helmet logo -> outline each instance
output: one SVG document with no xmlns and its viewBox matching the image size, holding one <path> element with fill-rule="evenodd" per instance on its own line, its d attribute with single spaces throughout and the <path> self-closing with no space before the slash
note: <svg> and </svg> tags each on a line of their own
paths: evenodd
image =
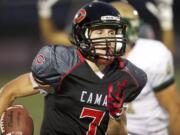
<svg viewBox="0 0 180 135">
<path fill-rule="evenodd" d="M 80 9 L 77 14 L 76 14 L 74 19 L 74 23 L 80 23 L 83 19 L 84 21 L 84 19 L 86 16 L 86 10 L 84 9 Z"/>
<path fill-rule="evenodd" d="M 101 16 L 101 20 L 104 21 L 120 21 L 120 17 L 107 15 L 108 16 Z"/>
</svg>

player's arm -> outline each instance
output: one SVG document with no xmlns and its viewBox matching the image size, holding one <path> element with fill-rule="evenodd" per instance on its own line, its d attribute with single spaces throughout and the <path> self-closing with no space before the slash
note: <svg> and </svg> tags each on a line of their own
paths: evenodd
<svg viewBox="0 0 180 135">
<path fill-rule="evenodd" d="M 155 1 L 156 5 L 152 4 L 154 3 L 148 2 L 146 4 L 146 6 L 149 11 L 158 19 L 162 32 L 162 42 L 174 53 L 175 53 L 175 49 L 174 36 L 173 19 L 173 0 L 159 0 Z"/>
<path fill-rule="evenodd" d="M 126 117 L 125 113 L 123 113 L 120 119 L 117 120 L 110 118 L 108 126 L 107 133 L 109 135 L 127 135 L 126 121 Z"/>
<path fill-rule="evenodd" d="M 51 89 L 50 84 L 49 85 L 45 85 L 48 83 L 44 83 L 45 81 L 48 82 L 46 79 L 48 78 L 43 78 L 43 76 L 45 76 L 49 73 L 46 71 L 54 71 L 53 68 L 51 61 L 53 61 L 52 56 L 52 48 L 48 46 L 44 46 L 39 52 L 33 61 L 32 68 L 32 72 L 34 73 L 30 73 L 24 74 L 20 76 L 6 84 L 2 89 L 1 87 L 0 100 L 0 116 L 4 110 L 10 105 L 11 105 L 16 98 L 24 96 L 28 96 L 39 93 L 39 91 L 46 92 L 48 93 Z M 42 78 L 45 80 L 44 82 L 42 79 Z M 52 74 L 55 72 L 51 72 Z M 36 78 L 35 76 L 36 74 Z"/>
<path fill-rule="evenodd" d="M 52 9 L 53 5 L 55 5 L 56 4 L 58 0 L 38 0 L 38 6 L 39 22 L 39 26 L 43 37 L 48 43 L 52 44 L 56 44 L 71 45 L 71 42 L 70 44 L 68 33 L 63 30 L 59 30 L 55 27 L 51 17 L 52 15 Z"/>
<path fill-rule="evenodd" d="M 165 49 L 161 49 L 163 50 L 159 50 L 159 52 L 162 56 L 158 58 L 156 54 L 153 55 L 157 58 L 155 62 L 154 60 L 154 67 L 151 68 L 152 72 L 151 70 L 151 77 L 149 77 L 149 80 L 154 88 L 154 91 L 156 96 L 158 100 L 160 105 L 167 111 L 169 115 L 169 119 L 170 129 L 172 133 L 172 135 L 175 135 L 180 134 L 180 127 L 179 129 L 180 121 L 180 116 L 179 118 L 180 110 L 180 97 L 177 91 L 176 86 L 174 71 L 173 58 L 172 53 L 169 51 L 165 51 Z"/>
<path fill-rule="evenodd" d="M 40 92 L 36 89 L 34 89 L 31 81 L 29 75 L 29 73 L 25 73 L 27 74 L 24 74 L 11 81 L 5 85 L 1 88 L 0 97 L 0 117 L 2 114 L 8 106 L 10 106 L 16 98 L 20 97 L 33 95 L 38 93 Z"/>
<path fill-rule="evenodd" d="M 162 29 L 162 41 L 173 53 L 173 55 L 176 51 L 175 49 L 174 34 L 174 30 L 172 29 L 167 30 L 169 29 Z"/>
<path fill-rule="evenodd" d="M 126 118 L 125 114 L 126 106 L 124 104 L 124 93 L 125 89 L 124 88 L 116 87 L 117 86 L 116 82 L 115 84 L 109 84 L 107 94 L 107 108 L 109 112 L 109 117 L 110 115 L 109 122 L 107 132 L 108 135 L 125 135 L 127 134 L 126 127 Z"/>
<path fill-rule="evenodd" d="M 129 62 L 129 64 L 125 70 L 123 71 L 130 73 L 131 71 L 131 76 L 132 78 L 127 81 L 128 80 L 124 80 L 120 83 L 117 83 L 109 84 L 107 94 L 107 110 L 108 108 L 110 118 L 107 133 L 110 135 L 125 135 L 127 134 L 126 125 L 126 119 L 125 112 L 127 107 L 125 103 L 128 103 L 133 101 L 139 94 L 145 85 L 147 81 L 147 75 L 140 69 L 135 66 Z"/>
<path fill-rule="evenodd" d="M 68 35 L 64 30 L 57 30 L 54 25 L 51 19 L 49 18 L 39 18 L 39 23 L 41 32 L 44 39 L 50 44 L 56 44 L 71 45 Z"/>
<path fill-rule="evenodd" d="M 171 85 L 166 88 L 161 90 L 162 91 L 156 92 L 157 99 L 158 99 L 161 106 L 165 108 L 168 112 L 169 114 L 170 130 L 171 134 L 174 135 L 179 135 L 180 133 L 180 116 L 179 118 L 180 110 L 180 98 L 179 94 L 176 89 L 176 85 L 174 84 Z"/>
</svg>

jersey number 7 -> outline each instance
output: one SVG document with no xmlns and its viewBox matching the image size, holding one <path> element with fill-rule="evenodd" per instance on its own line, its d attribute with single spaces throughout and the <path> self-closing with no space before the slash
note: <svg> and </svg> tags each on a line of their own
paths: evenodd
<svg viewBox="0 0 180 135">
<path fill-rule="evenodd" d="M 87 132 L 86 131 L 86 135 L 96 135 L 97 126 L 99 126 L 104 116 L 105 112 L 98 110 L 84 107 L 82 110 L 80 118 L 88 118 L 86 117 L 91 118 L 93 119 L 91 123 L 89 124 L 89 128 Z"/>
</svg>

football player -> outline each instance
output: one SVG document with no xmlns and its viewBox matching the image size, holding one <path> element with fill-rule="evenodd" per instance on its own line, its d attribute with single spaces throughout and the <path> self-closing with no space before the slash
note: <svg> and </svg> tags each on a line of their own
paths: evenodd
<svg viewBox="0 0 180 135">
<path fill-rule="evenodd" d="M 56 46 L 46 46 L 41 49 L 35 58 L 32 65 L 32 72 L 24 74 L 11 81 L 4 86 L 0 95 L 0 114 L 18 97 L 34 95 L 40 92 L 45 94 L 45 101 L 44 118 L 41 129 L 41 135 L 90 135 L 105 135 L 106 133 L 112 135 L 126 134 L 125 124 L 123 115 L 125 115 L 125 103 L 128 103 L 135 99 L 145 85 L 147 78 L 146 74 L 143 71 L 127 60 L 120 57 L 124 54 L 126 45 L 126 24 L 116 9 L 110 5 L 102 2 L 92 2 L 80 8 L 74 18 L 72 28 L 73 44 L 76 46 L 67 47 L 62 45 Z"/>
<path fill-rule="evenodd" d="M 180 100 L 179 93 L 177 93 L 174 72 L 173 62 L 173 58 L 172 53 L 168 50 L 164 44 L 158 41 L 147 39 L 138 38 L 138 31 L 140 26 L 138 13 L 133 7 L 126 3 L 115 2 L 111 4 L 120 12 L 122 17 L 126 20 L 128 24 L 128 28 L 127 33 L 128 34 L 127 51 L 126 55 L 127 59 L 142 69 L 147 73 L 148 79 L 147 83 L 138 97 L 131 103 L 129 105 L 127 112 L 127 127 L 129 135 L 179 135 L 180 133 L 180 116 L 179 118 L 180 110 Z"/>
</svg>

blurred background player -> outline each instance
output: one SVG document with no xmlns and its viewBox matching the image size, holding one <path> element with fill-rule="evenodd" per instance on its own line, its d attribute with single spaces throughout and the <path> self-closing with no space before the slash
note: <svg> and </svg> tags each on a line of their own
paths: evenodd
<svg viewBox="0 0 180 135">
<path fill-rule="evenodd" d="M 78 2 L 72 0 L 67 3 L 71 6 L 69 6 L 69 9 L 65 9 L 63 14 L 66 14 L 66 19 L 60 18 L 60 20 L 64 20 L 60 22 L 62 23 L 64 22 L 66 23 L 64 27 L 65 28 L 57 28 L 56 24 L 53 20 L 53 13 L 55 5 L 62 4 L 63 1 L 61 0 L 38 0 L 37 8 L 38 8 L 39 21 L 39 25 L 43 39 L 45 40 L 45 42 L 52 44 L 60 44 L 69 45 L 71 44 L 69 40 L 70 37 L 69 36 L 71 28 L 71 22 L 73 18 L 73 14 L 75 14 L 75 10 L 76 11 L 83 5 L 93 0 L 89 0 Z M 64 21 L 65 19 L 67 21 Z M 62 38 L 59 38 L 60 37 Z"/>
<path fill-rule="evenodd" d="M 160 24 L 161 30 L 162 31 L 161 34 L 162 34 L 161 39 L 162 41 L 167 47 L 168 48 L 173 52 L 171 53 L 175 53 L 175 48 L 176 50 L 175 46 L 174 37 L 174 32 L 173 15 L 173 0 L 155 0 L 155 4 L 154 4 L 151 2 L 147 2 L 146 5 L 147 9 L 157 18 Z"/>
<path fill-rule="evenodd" d="M 134 6 L 138 11 L 142 20 L 144 20 L 144 24 L 141 30 L 140 31 L 140 36 L 148 38 L 153 38 L 157 40 L 157 39 L 161 41 L 171 50 L 174 55 L 175 53 L 176 48 L 174 39 L 175 41 L 173 17 L 174 16 L 173 11 L 173 0 L 148 0 L 144 1 L 140 0 L 132 1 L 134 0 L 128 0 L 128 2 Z"/>
<path fill-rule="evenodd" d="M 140 19 L 137 11 L 130 5 L 126 3 L 114 2 L 112 5 L 118 9 L 124 19 L 126 19 L 128 26 L 127 34 L 128 40 L 126 57 L 132 62 L 142 69 L 147 73 L 148 77 L 148 81 L 146 85 L 140 95 L 131 103 L 129 105 L 127 112 L 127 126 L 129 134 L 130 135 L 176 135 L 180 134 L 180 116 L 179 118 L 180 111 L 180 98 L 179 94 L 176 89 L 176 85 L 174 77 L 174 73 L 173 58 L 172 53 L 166 48 L 164 44 L 158 41 L 149 39 L 138 38 L 138 30 L 140 26 Z"/>
<path fill-rule="evenodd" d="M 145 85 L 147 79 L 145 73 L 127 60 L 121 58 L 125 51 L 126 43 L 126 24 L 120 16 L 120 13 L 115 8 L 108 4 L 100 2 L 94 2 L 86 5 L 79 9 L 73 21 L 72 32 L 75 47 L 66 47 L 62 45 L 56 46 L 55 45 L 43 47 L 39 52 L 33 62 L 31 72 L 21 75 L 4 86 L 0 95 L 0 114 L 18 97 L 33 95 L 42 92 L 46 94 L 45 99 L 45 107 L 44 118 L 41 129 L 41 135 L 47 135 L 52 134 L 54 135 L 65 134 L 74 135 L 72 134 L 83 135 L 103 135 L 107 134 L 114 135 L 126 134 L 126 130 L 123 119 L 124 111 L 124 103 L 128 103 L 135 99 Z"/>
<path fill-rule="evenodd" d="M 53 9 L 52 9 L 56 2 L 57 4 L 58 0 L 38 0 L 38 10 L 39 20 L 39 24 L 41 32 L 43 39 L 45 39 L 45 41 L 51 44 L 58 44 L 60 43 L 65 45 L 67 44 L 69 45 L 70 43 L 68 39 L 67 41 L 68 37 L 68 34 L 65 32 L 63 31 L 66 29 L 64 29 L 61 31 L 56 28 L 52 20 L 52 15 Z"/>
</svg>

